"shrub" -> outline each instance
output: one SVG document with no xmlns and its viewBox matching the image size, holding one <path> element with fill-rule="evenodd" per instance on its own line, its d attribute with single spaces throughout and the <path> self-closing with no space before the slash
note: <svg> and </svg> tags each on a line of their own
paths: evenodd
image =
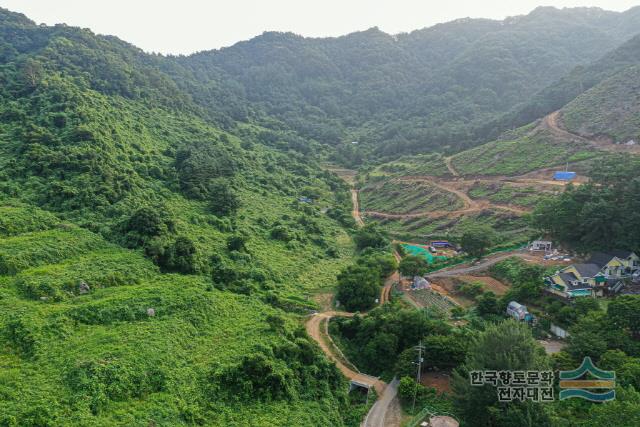
<svg viewBox="0 0 640 427">
<path fill-rule="evenodd" d="M 88 400 L 89 406 L 93 413 L 99 413 L 109 401 L 122 401 L 132 398 L 141 398 L 150 393 L 162 391 L 165 385 L 166 379 L 164 372 L 157 364 L 145 360 L 133 364 L 115 359 L 103 359 L 105 360 L 80 362 L 68 371 L 65 380 L 66 384 L 73 392 Z"/>
</svg>

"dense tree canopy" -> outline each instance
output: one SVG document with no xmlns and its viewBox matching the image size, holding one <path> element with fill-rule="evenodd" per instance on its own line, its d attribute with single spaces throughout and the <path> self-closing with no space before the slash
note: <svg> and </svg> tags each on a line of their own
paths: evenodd
<svg viewBox="0 0 640 427">
<path fill-rule="evenodd" d="M 600 162 L 591 173 L 591 180 L 589 184 L 570 188 L 559 196 L 548 200 L 537 208 L 533 215 L 533 222 L 540 230 L 551 235 L 559 241 L 580 252 L 587 252 L 596 250 L 619 249 L 640 250 L 640 198 L 631 196 L 640 193 L 640 160 L 616 158 Z"/>
</svg>

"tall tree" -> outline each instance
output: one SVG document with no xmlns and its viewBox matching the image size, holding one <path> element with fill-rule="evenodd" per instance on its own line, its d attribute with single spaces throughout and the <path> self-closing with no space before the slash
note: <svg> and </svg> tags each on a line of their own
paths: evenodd
<svg viewBox="0 0 640 427">
<path fill-rule="evenodd" d="M 548 370 L 550 365 L 543 348 L 533 338 L 530 328 L 524 324 L 510 320 L 496 325 L 491 325 L 471 343 L 463 368 L 454 372 L 453 387 L 454 404 L 468 425 L 477 426 L 545 426 L 550 425 L 542 407 L 538 403 L 522 402 L 499 403 L 496 388 L 487 384 L 480 387 L 471 385 L 468 372 L 473 371 L 496 370 L 494 371 L 509 370 L 525 371 L 530 370 Z"/>
</svg>

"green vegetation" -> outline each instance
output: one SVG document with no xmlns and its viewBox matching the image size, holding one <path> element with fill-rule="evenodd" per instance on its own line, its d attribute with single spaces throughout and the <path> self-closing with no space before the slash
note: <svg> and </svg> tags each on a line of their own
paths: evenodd
<svg viewBox="0 0 640 427">
<path fill-rule="evenodd" d="M 551 425 L 548 415 L 543 405 L 529 401 L 521 402 L 499 403 L 495 388 L 488 385 L 472 386 L 469 381 L 468 372 L 476 370 L 499 370 L 549 370 L 550 364 L 541 346 L 536 343 L 527 325 L 509 320 L 494 326 L 489 326 L 479 334 L 469 347 L 468 354 L 461 369 L 455 372 L 453 383 L 453 400 L 457 411 L 466 420 L 473 420 L 474 425 L 494 425 L 499 426 L 522 425 Z"/>
<path fill-rule="evenodd" d="M 418 154 L 410 156 L 404 156 L 377 166 L 365 166 L 361 168 L 361 176 L 367 181 L 376 179 L 380 177 L 426 176 L 435 177 L 450 177 L 450 171 L 446 168 L 445 159 L 441 154 Z"/>
<path fill-rule="evenodd" d="M 0 11 L 0 82 L 0 349 L 1 425 L 246 425 L 249 421 L 258 425 L 357 425 L 364 404 L 348 399 L 344 379 L 309 340 L 300 326 L 300 317 L 316 307 L 308 294 L 334 286 L 339 271 L 352 263 L 354 244 L 349 234 L 349 195 L 347 186 L 300 150 L 290 149 L 297 142 L 287 131 L 269 131 L 255 124 L 231 121 L 228 106 L 203 110 L 161 69 L 171 60 L 146 54 L 116 39 L 65 26 L 40 27 L 18 15 Z M 372 231 L 363 241 L 376 242 L 379 232 Z"/>
<path fill-rule="evenodd" d="M 463 250 L 472 256 L 478 258 L 483 256 L 489 247 L 491 247 L 495 238 L 492 229 L 486 226 L 479 225 L 475 227 L 467 229 L 461 237 L 460 242 Z"/>
<path fill-rule="evenodd" d="M 633 196 L 640 190 L 640 162 L 636 159 L 616 157 L 606 162 L 601 162 L 592 172 L 592 179 L 589 184 L 571 188 L 558 197 L 547 201 L 539 206 L 533 214 L 534 225 L 576 251 L 585 253 L 594 250 L 621 249 L 640 250 L 640 227 L 637 214 L 640 210 L 639 199 Z"/>
<path fill-rule="evenodd" d="M 441 189 L 427 182 L 415 181 L 402 181 L 384 180 L 380 182 L 370 180 L 360 189 L 359 194 L 361 202 L 361 209 L 365 211 L 371 211 L 387 213 L 406 214 L 435 211 L 449 211 L 462 208 L 462 202 L 455 194 Z"/>
<path fill-rule="evenodd" d="M 454 156 L 452 162 L 456 170 L 462 175 L 482 176 L 496 175 L 517 176 L 536 170 L 562 165 L 568 162 L 572 163 L 579 162 L 598 156 L 592 149 L 581 143 L 574 143 L 566 141 L 559 143 L 554 143 L 554 137 L 546 131 L 537 131 L 533 135 L 527 134 L 520 135 L 514 140 L 502 140 L 491 142 L 463 152 Z"/>
<path fill-rule="evenodd" d="M 400 308 L 397 304 L 387 304 L 368 313 L 366 317 L 357 315 L 352 318 L 336 318 L 330 324 L 330 332 L 341 345 L 344 355 L 362 371 L 374 375 L 383 375 L 390 378 L 397 373 L 401 376 L 416 374 L 416 367 L 411 363 L 418 356 L 415 348 L 421 339 L 428 350 L 424 352 L 429 355 L 422 366 L 424 370 L 453 367 L 463 360 L 466 349 L 465 330 L 455 330 L 442 320 L 430 316 L 426 312 Z"/>
<path fill-rule="evenodd" d="M 336 147 L 335 161 L 354 165 L 368 159 L 439 150 L 456 150 L 482 140 L 494 139 L 501 130 L 512 128 L 512 123 L 493 123 L 496 119 L 579 65 L 594 61 L 634 35 L 638 22 L 636 14 L 631 11 L 622 14 L 586 9 L 570 9 L 538 8 L 526 16 L 508 18 L 504 21 L 477 19 L 456 21 L 396 36 L 389 35 L 375 28 L 341 37 L 324 39 L 307 39 L 291 33 L 270 32 L 222 50 L 203 52 L 176 60 L 171 72 L 181 77 L 177 83 L 187 89 L 198 103 L 205 106 L 228 103 L 223 110 L 235 118 L 248 115 L 253 108 L 264 110 L 304 136 Z M 203 83 L 191 84 L 184 76 L 197 75 Z M 241 101 L 251 101 L 249 109 Z"/>
<path fill-rule="evenodd" d="M 398 268 L 398 264 L 395 258 L 387 251 L 389 243 L 385 236 L 379 233 L 374 223 L 357 230 L 355 238 L 361 252 L 355 264 L 347 267 L 337 276 L 336 299 L 348 312 L 365 311 L 373 307 L 380 296 L 380 289 L 386 278 Z"/>
<path fill-rule="evenodd" d="M 494 203 L 506 205 L 510 204 L 527 207 L 532 207 L 537 205 L 543 197 L 555 194 L 555 192 L 548 191 L 546 192 L 532 186 L 525 186 L 511 185 L 507 183 L 497 182 L 492 182 L 488 183 L 479 181 L 474 184 L 467 193 L 470 197 L 476 199 L 486 199 Z"/>
<path fill-rule="evenodd" d="M 630 140 L 640 143 L 640 104 L 634 93 L 633 83 L 640 78 L 640 66 L 633 66 L 600 83 L 565 106 L 562 111 L 562 118 L 566 127 L 573 132 L 584 135 L 607 136 L 615 143 L 625 143 Z"/>
<path fill-rule="evenodd" d="M 398 240 L 407 241 L 445 239 L 454 242 L 459 242 L 462 235 L 470 228 L 475 228 L 477 224 L 489 226 L 494 230 L 495 238 L 494 243 L 502 247 L 518 246 L 526 241 L 526 234 L 530 229 L 530 223 L 526 218 L 509 212 L 494 212 L 488 210 L 473 214 L 452 218 L 419 218 L 397 219 L 383 219 L 379 224 L 389 231 L 389 234 Z"/>
<path fill-rule="evenodd" d="M 552 112 L 562 108 L 576 98 L 580 99 L 582 95 L 611 77 L 613 85 L 609 88 L 614 90 L 612 100 L 617 100 L 612 103 L 607 96 L 599 96 L 602 92 L 598 88 L 591 93 L 597 95 L 597 97 L 588 96 L 583 99 L 591 98 L 595 105 L 588 107 L 580 101 L 576 104 L 581 104 L 590 111 L 599 111 L 598 114 L 607 115 L 611 112 L 600 108 L 600 104 L 620 106 L 616 102 L 628 104 L 628 93 L 622 93 L 615 90 L 618 86 L 614 81 L 616 75 L 625 73 L 627 69 L 640 64 L 640 36 L 635 36 L 618 47 L 589 64 L 576 67 L 569 73 L 541 91 L 493 125 L 499 128 L 519 126 L 532 122 Z M 591 115 L 590 119 L 603 124 L 600 118 L 595 115 Z M 627 87 L 633 91 L 633 86 L 626 83 Z"/>
<path fill-rule="evenodd" d="M 597 166 L 590 174 L 594 181 L 545 202 L 532 217 L 535 226 L 578 251 L 619 247 L 638 250 L 639 170 L 636 162 L 597 153 L 582 143 L 556 143 L 549 133 L 530 125 L 497 137 L 527 115 L 573 95 L 592 87 L 562 112 L 570 130 L 622 139 L 639 135 L 635 99 L 621 100 L 637 78 L 635 39 L 604 58 L 613 62 L 608 73 L 600 61 L 575 71 L 549 90 L 559 95 L 543 104 L 519 104 L 578 65 L 598 58 L 637 31 L 638 14 L 540 8 L 528 15 L 503 21 L 464 20 L 393 37 L 374 29 L 337 38 L 308 39 L 290 34 L 269 33 L 227 49 L 181 57 L 151 55 L 113 37 L 63 25 L 47 27 L 0 8 L 0 390 L 0 426 L 154 425 L 357 426 L 368 408 L 361 395 L 348 395 L 346 380 L 311 341 L 301 325 L 308 314 L 319 307 L 310 296 L 331 291 L 347 310 L 371 310 L 385 278 L 399 267 L 390 252 L 390 236 L 458 241 L 475 257 L 497 247 L 521 243 L 530 227 L 527 217 L 490 209 L 457 218 L 412 218 L 371 223 L 357 230 L 350 214 L 349 186 L 320 164 L 364 165 L 358 176 L 363 209 L 405 213 L 459 209 L 461 200 L 429 183 L 396 179 L 413 176 L 452 177 L 442 153 L 452 153 L 488 140 L 496 141 L 453 155 L 453 167 L 463 175 L 516 175 L 569 162 L 578 167 Z M 452 412 L 469 425 L 609 425 L 633 422 L 639 411 L 638 296 L 618 297 L 604 307 L 585 299 L 570 307 L 541 298 L 541 268 L 510 259 L 493 267 L 491 273 L 512 284 L 508 293 L 500 298 L 471 284 L 459 289 L 478 303 L 474 314 L 426 290 L 415 293 L 434 310 L 405 309 L 400 301 L 330 323 L 330 331 L 349 359 L 364 371 L 387 378 L 401 376 L 400 397 L 406 406 L 413 388 L 419 403 Z M 496 404 L 492 393 L 470 388 L 465 373 L 471 369 L 574 368 L 585 354 L 619 374 L 619 400 L 608 405 L 560 402 L 542 409 L 528 403 Z M 510 299 L 532 303 L 543 313 L 536 335 L 551 321 L 570 328 L 569 347 L 548 361 L 525 326 L 504 321 L 504 307 Z M 456 371 L 453 399 L 413 383 L 416 344 L 425 346 L 423 370 Z M 537 202 L 530 189 L 473 187 L 471 196 L 529 205 Z M 401 265 L 404 274 L 422 274 L 427 265 L 412 256 Z M 469 321 L 463 326 L 451 326 L 449 314 Z"/>
<path fill-rule="evenodd" d="M 410 277 L 421 276 L 427 273 L 429 264 L 425 258 L 421 256 L 408 255 L 401 260 L 399 264 L 399 270 L 402 275 Z"/>
</svg>

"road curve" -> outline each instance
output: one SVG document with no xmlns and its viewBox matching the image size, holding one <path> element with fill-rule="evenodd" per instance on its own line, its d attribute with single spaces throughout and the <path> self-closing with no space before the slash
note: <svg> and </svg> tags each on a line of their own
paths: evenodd
<svg viewBox="0 0 640 427">
<path fill-rule="evenodd" d="M 560 120 L 561 111 L 556 111 L 544 117 L 541 122 L 541 127 L 548 130 L 557 137 L 571 141 L 577 141 L 585 143 L 598 150 L 631 154 L 640 154 L 640 146 L 636 145 L 632 146 L 622 145 L 617 145 L 606 139 L 585 136 L 574 133 L 564 128 Z"/>
<path fill-rule="evenodd" d="M 504 205 L 490 202 L 485 200 L 475 200 L 470 198 L 467 193 L 457 188 L 458 183 L 453 182 L 437 181 L 424 176 L 408 176 L 399 178 L 400 181 L 411 182 L 425 182 L 437 188 L 455 195 L 463 204 L 463 208 L 449 211 L 445 210 L 438 210 L 422 212 L 401 214 L 397 213 L 390 213 L 375 211 L 364 211 L 365 214 L 372 217 L 390 219 L 430 218 L 455 217 L 483 211 L 487 209 L 493 209 L 506 211 L 521 215 L 530 213 L 530 209 L 508 205 Z M 353 196 L 355 208 L 357 201 L 357 195 Z M 354 207 L 354 218 L 356 218 L 355 209 Z M 360 217 L 360 213 L 358 209 L 358 218 Z"/>
<path fill-rule="evenodd" d="M 381 396 L 386 386 L 386 383 L 376 378 L 359 372 L 343 363 L 340 357 L 336 355 L 332 346 L 325 341 L 322 337 L 323 333 L 330 339 L 326 329 L 322 329 L 322 323 L 325 318 L 327 322 L 325 328 L 327 328 L 329 320 L 334 317 L 353 317 L 353 313 L 333 311 L 318 313 L 311 316 L 305 325 L 306 330 L 308 334 L 320 347 L 325 355 L 334 362 L 343 375 L 350 380 L 354 380 L 360 383 L 374 387 L 379 396 Z"/>
</svg>

